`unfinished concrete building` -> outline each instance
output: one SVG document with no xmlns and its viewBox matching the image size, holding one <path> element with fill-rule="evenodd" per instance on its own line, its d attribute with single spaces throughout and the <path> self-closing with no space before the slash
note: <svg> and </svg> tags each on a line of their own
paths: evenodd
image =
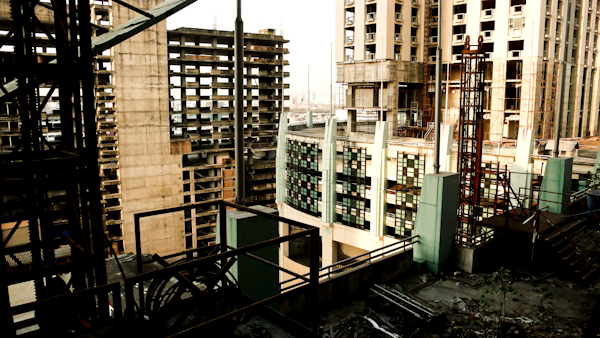
<svg viewBox="0 0 600 338">
<path fill-rule="evenodd" d="M 443 69 L 443 95 L 448 94 L 448 104 L 442 97 L 442 108 L 448 108 L 444 123 L 457 124 L 460 92 L 460 54 L 464 47 L 466 36 L 476 37 L 483 36 L 487 57 L 485 110 L 486 116 L 484 136 L 489 140 L 515 139 L 519 126 L 534 128 L 537 138 L 551 138 L 554 115 L 558 109 L 563 114 L 561 132 L 562 137 L 581 137 L 598 134 L 599 97 L 598 44 L 600 12 L 596 1 L 524 0 L 499 1 L 493 0 L 413 0 L 409 1 L 337 0 L 336 5 L 336 61 L 338 65 L 338 82 L 347 85 L 346 106 L 350 114 L 356 111 L 379 111 L 383 107 L 395 135 L 412 135 L 423 136 L 427 131 L 427 122 L 433 121 L 434 91 L 437 36 L 437 26 L 441 23 L 441 41 Z M 409 84 L 394 80 L 391 86 L 385 70 L 389 65 L 419 70 Z M 357 69 L 365 70 L 361 77 L 347 76 Z M 384 63 L 383 77 L 378 73 L 382 59 Z M 438 16 L 440 6 L 444 15 Z"/>
<path fill-rule="evenodd" d="M 170 90 L 170 138 L 172 154 L 181 154 L 183 204 L 222 199 L 232 202 L 235 196 L 234 161 L 234 60 L 234 32 L 186 28 L 180 28 L 168 32 L 168 39 Z M 244 93 L 246 172 L 246 205 L 273 205 L 275 198 L 275 164 L 277 129 L 280 114 L 283 110 L 282 101 L 290 98 L 283 95 L 284 88 L 290 88 L 283 81 L 290 73 L 283 73 L 283 66 L 289 64 L 283 57 L 289 51 L 282 45 L 288 42 L 271 30 L 263 30 L 258 34 L 244 33 L 245 72 Z M 206 246 L 214 243 L 217 210 L 214 206 L 208 209 L 199 209 L 185 215 L 186 237 L 186 248 Z"/>
<path fill-rule="evenodd" d="M 134 213 L 220 199 L 234 200 L 233 91 L 233 32 L 183 28 L 168 32 L 164 21 L 94 56 L 95 105 L 102 201 L 106 233 L 116 253 L 134 251 Z M 282 45 L 289 42 L 270 29 L 258 34 L 245 34 L 246 76 L 245 108 L 246 118 L 246 204 L 251 205 L 273 205 L 275 198 L 275 155 L 278 118 L 282 108 L 283 90 L 290 87 L 282 80 L 290 74 L 283 73 L 284 55 L 289 52 Z M 213 207 L 155 217 L 145 221 L 142 237 L 147 252 L 167 254 L 214 244 L 216 213 Z M 137 16 L 136 12 L 107 0 L 97 0 L 90 3 L 93 39 Z M 0 136 L 2 153 L 8 153 L 18 146 L 21 135 L 19 117 L 10 100 L 2 103 Z M 43 132 L 49 145 L 59 144 L 65 129 L 61 124 L 59 109 L 60 89 L 54 91 L 44 107 Z M 56 49 L 48 38 L 38 33 L 38 58 L 49 61 L 56 57 Z M 9 35 L 11 19 L 9 1 L 1 1 L 1 14 L 5 23 L 0 34 Z M 163 2 L 156 0 L 151 2 L 128 2 L 144 10 Z M 37 16 L 44 22 L 52 22 L 51 11 L 41 8 Z M 2 72 L 4 84 L 16 77 L 8 66 Z M 14 62 L 14 52 L 7 50 L 0 55 L 5 63 Z M 40 89 L 40 101 L 52 89 L 50 84 Z"/>
</svg>

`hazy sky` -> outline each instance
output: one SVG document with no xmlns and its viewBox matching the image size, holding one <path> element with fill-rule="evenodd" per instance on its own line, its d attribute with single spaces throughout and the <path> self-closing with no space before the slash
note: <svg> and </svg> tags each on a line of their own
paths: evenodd
<svg viewBox="0 0 600 338">
<path fill-rule="evenodd" d="M 289 94 L 307 92 L 307 65 L 310 64 L 310 89 L 328 102 L 330 88 L 330 47 L 334 42 L 335 0 L 301 0 L 297 1 L 281 0 L 242 0 L 242 16 L 245 32 L 257 33 L 259 29 L 271 28 L 276 29 L 276 34 L 280 35 L 283 26 L 283 36 L 291 42 L 285 45 L 291 52 L 285 56 L 290 64 L 284 68 L 291 73 L 287 80 L 290 84 Z M 200 0 L 167 19 L 167 29 L 175 29 L 181 27 L 212 29 L 215 15 L 217 30 L 233 30 L 236 16 L 236 0 L 227 0 L 213 1 Z M 333 68 L 334 75 L 333 79 L 335 88 L 335 64 Z"/>
</svg>

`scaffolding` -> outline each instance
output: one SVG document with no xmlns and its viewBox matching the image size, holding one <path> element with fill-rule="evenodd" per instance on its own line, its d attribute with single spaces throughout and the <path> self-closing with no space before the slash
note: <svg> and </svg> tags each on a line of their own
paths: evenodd
<svg viewBox="0 0 600 338">
<path fill-rule="evenodd" d="M 433 122 L 433 108 L 429 94 L 430 68 L 430 50 L 432 19 L 432 2 L 428 0 L 424 2 L 424 22 L 423 27 L 424 31 L 423 54 L 423 86 L 422 93 L 423 121 L 425 125 L 429 122 Z"/>
<path fill-rule="evenodd" d="M 481 176 L 483 136 L 483 107 L 485 68 L 485 52 L 483 46 L 483 37 L 479 36 L 478 45 L 471 46 L 469 36 L 467 36 L 461 59 L 461 85 L 460 114 L 457 171 L 460 177 L 460 193 L 457 236 L 465 235 L 469 238 L 476 234 L 478 220 L 481 213 L 481 191 L 480 186 Z"/>
<path fill-rule="evenodd" d="M 556 106 L 558 72 L 560 65 L 559 63 L 553 61 L 551 62 L 546 60 L 541 63 L 541 72 L 535 75 L 539 79 L 539 84 L 535 82 L 536 89 L 534 92 L 535 98 L 539 100 L 535 103 L 534 118 L 534 129 L 537 138 L 548 139 L 553 138 L 554 126 L 554 118 Z"/>
<path fill-rule="evenodd" d="M 3 154 L 1 163 L 2 195 L 0 223 L 11 227 L 10 235 L 0 243 L 0 255 L 5 261 L 0 277 L 0 309 L 9 307 L 8 286 L 32 280 L 37 300 L 57 295 L 49 286 L 53 283 L 61 283 L 56 275 L 70 272 L 69 285 L 78 290 L 106 284 L 105 253 L 105 231 L 102 220 L 102 213 L 94 100 L 94 76 L 90 21 L 77 19 L 90 17 L 90 6 L 77 6 L 77 1 L 54 1 L 43 8 L 34 1 L 11 1 L 10 34 L 0 43 L 13 43 L 15 53 L 14 63 L 9 67 L 2 67 L 2 81 L 11 81 L 11 71 L 17 81 L 17 90 L 11 91 L 5 90 L 10 86 L 1 85 L 0 103 L 10 103 L 11 112 L 18 116 L 20 136 L 10 151 Z M 42 51 L 50 46 L 56 52 L 54 64 Z M 98 308 L 108 308 L 108 296 L 98 296 Z M 27 240 L 14 238 L 15 231 L 28 233 Z M 58 96 L 60 106 L 50 107 L 53 96 Z M 61 136 L 55 138 L 48 131 L 55 127 Z M 12 316 L 5 325 L 12 329 Z M 44 319 L 37 314 L 36 320 L 40 322 Z M 37 38 L 41 33 L 47 40 Z"/>
</svg>

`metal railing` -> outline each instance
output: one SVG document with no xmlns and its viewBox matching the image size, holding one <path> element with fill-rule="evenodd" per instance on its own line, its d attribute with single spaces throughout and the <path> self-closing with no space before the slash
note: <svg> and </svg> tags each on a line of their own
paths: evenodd
<svg viewBox="0 0 600 338">
<path fill-rule="evenodd" d="M 153 259 L 143 262 L 141 254 L 136 255 L 138 275 L 130 277 L 125 279 L 126 314 L 132 317 L 136 308 L 139 314 L 145 314 L 147 310 L 145 302 L 144 284 L 149 282 L 156 278 L 163 278 L 168 277 L 175 278 L 186 285 L 188 291 L 194 295 L 203 292 L 181 274 L 187 270 L 201 267 L 220 262 L 221 271 L 218 276 L 224 286 L 227 279 L 226 272 L 237 261 L 239 256 L 244 255 L 268 265 L 302 280 L 309 288 L 309 295 L 312 311 L 316 316 L 318 303 L 319 263 L 319 229 L 300 222 L 225 201 L 220 200 L 202 204 L 194 204 L 134 214 L 136 253 L 142 253 L 140 220 L 147 217 L 193 209 L 201 206 L 218 205 L 219 219 L 219 230 L 218 234 L 220 242 L 209 256 L 194 259 L 184 263 L 175 265 L 167 265 L 162 269 L 143 273 L 143 264 L 156 261 L 182 256 L 192 258 L 195 253 L 206 249 L 201 248 L 186 250 L 182 252 L 162 257 L 155 255 Z M 227 243 L 227 221 L 226 208 L 232 208 L 254 214 L 269 219 L 299 227 L 305 230 L 289 235 L 266 240 L 240 248 L 229 250 L 231 247 Z M 307 236 L 310 240 L 310 272 L 302 276 L 278 265 L 260 258 L 251 254 L 251 252 Z M 202 329 L 208 325 L 245 312 L 255 307 L 268 304 L 282 297 L 283 293 L 275 295 L 191 327 L 185 330 L 185 334 Z M 136 298 L 136 285 L 138 294 Z M 313 327 L 316 333 L 317 327 Z"/>
<path fill-rule="evenodd" d="M 414 244 L 419 242 L 417 235 L 400 240 L 399 242 L 393 243 L 366 253 L 342 260 L 328 266 L 322 267 L 319 270 L 319 279 L 331 279 L 334 274 L 346 271 L 364 264 L 371 263 L 373 259 L 398 252 L 403 249 L 405 251 Z M 310 273 L 306 273 L 302 275 L 279 282 L 282 285 L 295 282 L 302 277 L 306 277 Z M 281 288 L 281 292 L 307 284 L 304 280 L 295 284 L 286 286 Z M 356 260 L 365 256 L 369 257 L 362 260 Z M 379 251 L 381 253 L 374 254 Z"/>
<path fill-rule="evenodd" d="M 49 318 L 38 318 L 40 310 L 45 309 L 48 311 L 58 311 L 63 314 L 64 309 L 72 310 L 75 305 L 77 305 L 76 312 L 77 316 L 86 321 L 94 327 L 105 324 L 109 320 L 122 321 L 122 315 L 120 289 L 120 283 L 116 282 L 61 295 L 55 296 L 8 308 L 0 309 L 0 318 L 9 318 L 11 323 L 13 316 L 33 311 L 37 311 L 34 319 L 21 321 L 13 324 L 12 327 L 3 327 L 3 331 L 10 335 L 10 331 L 14 331 L 38 325 L 40 326 L 40 330 L 45 329 L 40 322 L 49 320 Z M 112 295 L 113 302 L 112 303 L 113 309 L 111 317 L 109 308 L 99 309 L 97 298 L 107 298 L 109 293 Z M 64 325 L 69 326 L 65 323 L 46 323 L 46 325 Z"/>
</svg>

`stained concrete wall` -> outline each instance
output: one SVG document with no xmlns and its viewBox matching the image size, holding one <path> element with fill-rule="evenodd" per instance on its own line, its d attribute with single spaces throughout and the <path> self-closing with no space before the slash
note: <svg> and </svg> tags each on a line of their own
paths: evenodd
<svg viewBox="0 0 600 338">
<path fill-rule="evenodd" d="M 388 60 L 383 62 L 383 74 L 381 70 L 382 67 L 381 62 L 346 63 L 337 65 L 337 77 L 336 82 L 349 83 L 357 83 L 374 82 L 379 83 L 382 79 L 382 73 L 384 82 L 395 81 L 405 83 L 423 83 L 423 63 Z"/>
<path fill-rule="evenodd" d="M 166 22 L 162 21 L 114 47 L 115 71 L 114 80 L 118 113 L 119 152 L 121 168 L 121 184 L 124 243 L 125 251 L 135 251 L 134 221 L 133 214 L 140 212 L 178 206 L 182 204 L 181 156 L 170 155 L 169 130 L 169 107 Z M 155 253 L 163 255 L 185 250 L 183 212 L 178 212 L 142 219 L 141 224 L 143 253 Z M 118 26 L 139 14 L 114 3 L 113 8 L 114 25 Z M 144 9 L 150 9 L 163 1 L 160 0 L 136 0 L 127 2 L 132 5 Z"/>
<path fill-rule="evenodd" d="M 325 306 L 329 303 L 343 301 L 361 292 L 367 292 L 369 287 L 376 283 L 386 283 L 396 278 L 409 271 L 412 265 L 413 255 L 413 250 L 409 250 L 400 253 L 394 254 L 384 259 L 375 262 L 358 268 L 354 270 L 341 273 L 328 280 L 321 281 L 319 285 L 319 293 L 318 298 L 320 307 Z M 296 313 L 301 313 L 309 309 L 309 300 L 308 285 L 288 292 L 280 300 L 280 312 L 288 315 Z"/>
</svg>

